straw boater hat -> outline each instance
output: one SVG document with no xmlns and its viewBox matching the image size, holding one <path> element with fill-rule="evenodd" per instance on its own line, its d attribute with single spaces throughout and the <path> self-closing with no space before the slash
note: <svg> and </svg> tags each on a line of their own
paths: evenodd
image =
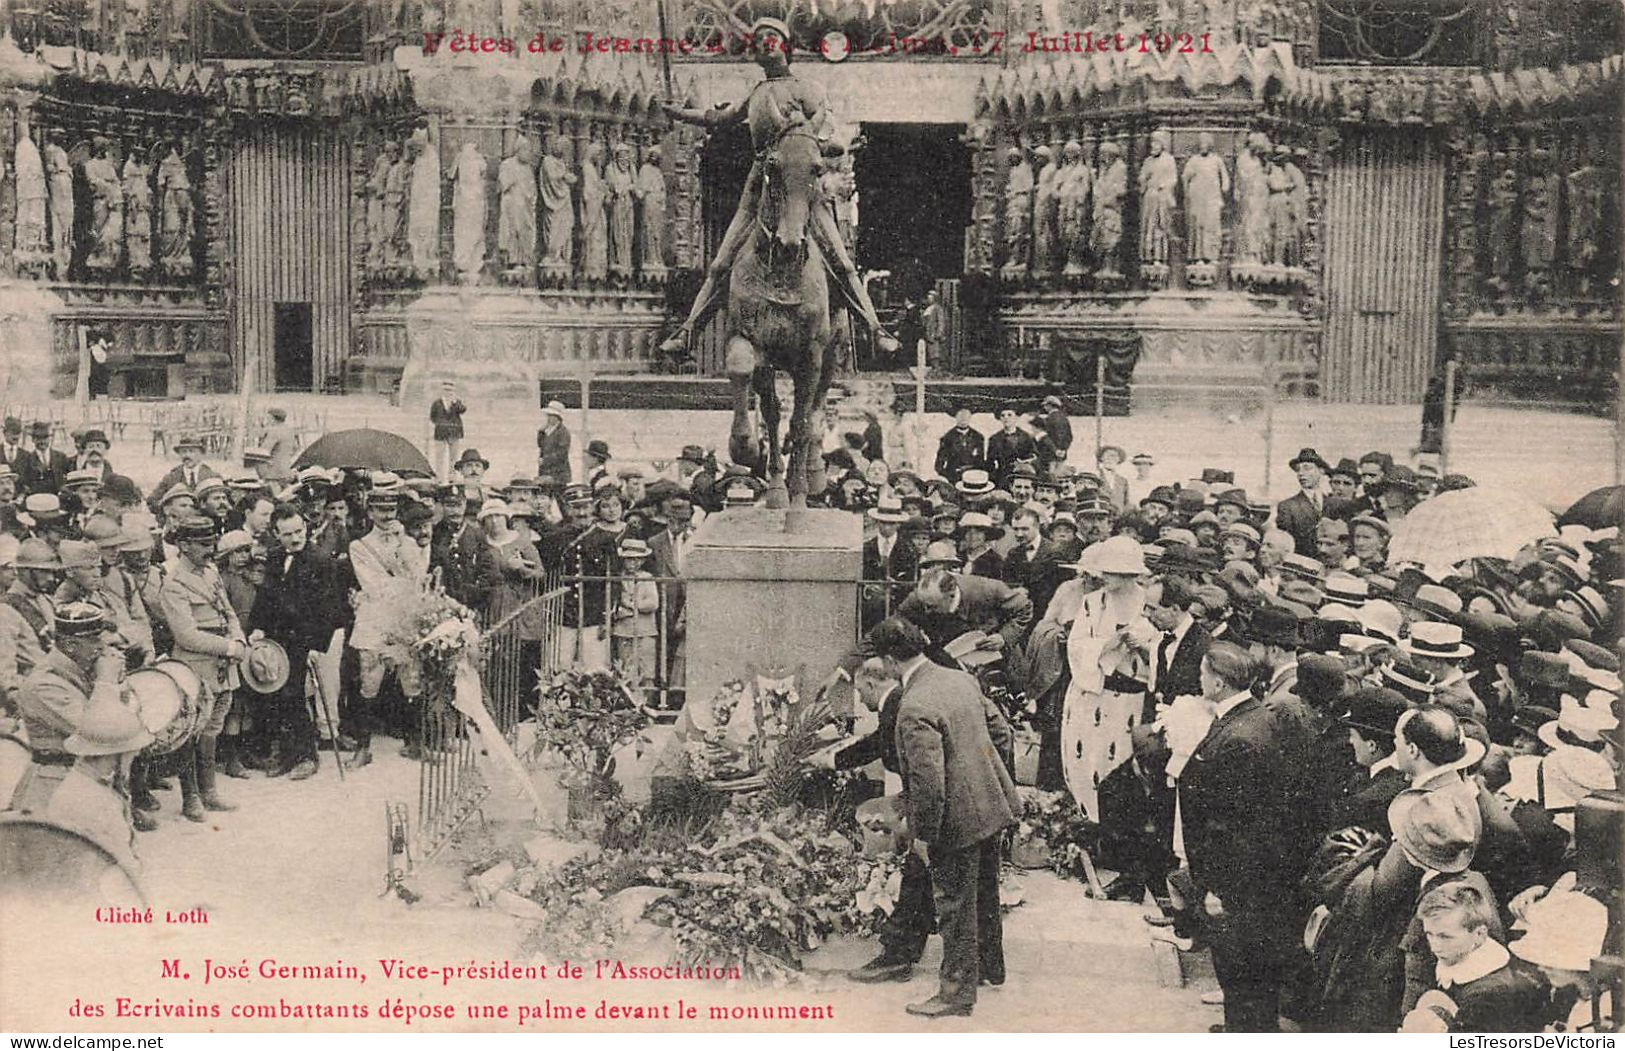
<svg viewBox="0 0 1625 1051">
<path fill-rule="evenodd" d="M 996 487 L 989 474 L 986 470 L 973 468 L 964 471 L 955 487 L 956 491 L 967 496 L 982 496 L 993 492 Z"/>
<path fill-rule="evenodd" d="M 1365 632 L 1397 645 L 1400 640 L 1400 632 L 1403 625 L 1403 616 L 1395 605 L 1383 599 L 1372 599 L 1362 604 L 1357 610 L 1357 616 Z"/>
<path fill-rule="evenodd" d="M 909 516 L 903 509 L 901 503 L 895 496 L 883 495 L 877 502 L 876 506 L 868 511 L 868 516 L 873 520 L 880 523 L 902 523 L 908 520 Z"/>
<path fill-rule="evenodd" d="M 623 559 L 646 559 L 650 557 L 652 552 L 648 544 L 644 541 L 637 538 L 629 537 L 622 540 L 617 547 L 617 555 Z"/>
<path fill-rule="evenodd" d="M 1323 586 L 1328 600 L 1353 604 L 1364 603 L 1369 597 L 1369 588 L 1364 580 L 1349 573 L 1338 571 L 1326 574 Z"/>
<path fill-rule="evenodd" d="M 100 488 L 102 484 L 101 472 L 93 468 L 80 468 L 67 473 L 64 480 L 64 487 L 70 489 L 85 486 Z"/>
<path fill-rule="evenodd" d="M 1600 753 L 1609 744 L 1605 735 L 1618 725 L 1618 721 L 1609 710 L 1584 704 L 1572 696 L 1564 695 L 1561 699 L 1558 717 L 1541 725 L 1536 732 L 1541 743 L 1554 750 L 1565 746 L 1581 748 Z"/>
<path fill-rule="evenodd" d="M 928 545 L 925 551 L 919 558 L 918 565 L 922 570 L 934 566 L 948 566 L 957 567 L 963 564 L 956 546 L 951 541 L 937 540 Z"/>
<path fill-rule="evenodd" d="M 200 503 L 210 494 L 216 491 L 229 491 L 226 483 L 219 477 L 211 476 L 211 477 L 200 480 L 194 492 L 195 499 Z"/>
<path fill-rule="evenodd" d="M 1435 679 L 1429 672 L 1413 665 L 1397 661 L 1392 661 L 1381 668 L 1379 673 L 1381 684 L 1397 691 L 1414 704 L 1426 704 L 1432 701 L 1435 688 Z"/>
<path fill-rule="evenodd" d="M 1412 624 L 1409 637 L 1400 642 L 1400 649 L 1411 656 L 1453 661 L 1469 659 L 1475 652 L 1473 647 L 1464 643 L 1462 630 L 1458 625 L 1434 621 L 1420 621 Z"/>
</svg>

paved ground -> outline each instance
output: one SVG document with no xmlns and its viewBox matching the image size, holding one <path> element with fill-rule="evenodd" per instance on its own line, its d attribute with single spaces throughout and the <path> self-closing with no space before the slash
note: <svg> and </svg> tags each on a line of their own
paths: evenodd
<svg viewBox="0 0 1625 1051">
<path fill-rule="evenodd" d="M 1266 463 L 1270 466 L 1267 492 L 1278 501 L 1296 490 L 1286 461 L 1303 445 L 1314 446 L 1330 460 L 1382 449 L 1405 461 L 1418 438 L 1420 410 L 1415 406 L 1367 406 L 1282 402 L 1270 422 L 1263 412 L 1222 414 L 1178 406 L 1103 422 L 1103 439 L 1133 452 L 1150 451 L 1158 458 L 1160 477 L 1186 479 L 1208 466 L 1233 468 L 1239 483 L 1255 496 L 1264 493 Z M 1481 484 L 1518 492 L 1559 510 L 1587 491 L 1616 481 L 1613 427 L 1609 419 L 1560 411 L 1469 404 L 1458 414 L 1451 469 L 1471 475 Z M 618 460 L 645 464 L 674 457 L 684 444 L 697 442 L 726 449 L 729 414 L 713 411 L 650 410 L 637 412 L 596 410 L 587 422 L 591 436 L 606 439 Z M 467 417 L 468 443 L 492 461 L 491 476 L 498 480 L 535 472 L 535 432 L 541 421 L 539 409 L 527 403 L 474 403 Z M 430 433 L 422 412 L 390 406 L 383 397 L 291 395 L 257 398 L 256 405 L 282 404 L 303 420 L 322 421 L 330 429 L 364 426 L 396 431 L 424 445 Z M 149 487 L 170 464 L 152 454 L 146 432 L 133 426 L 111 456 L 119 469 Z M 1095 420 L 1077 416 L 1072 462 L 1082 464 L 1094 446 Z M 950 420 L 935 414 L 924 421 L 928 455 Z M 568 423 L 581 446 L 585 440 L 579 413 L 572 411 Z M 990 416 L 977 416 L 973 423 L 988 433 L 997 427 Z M 888 450 L 894 462 L 902 458 L 904 449 Z"/>
<path fill-rule="evenodd" d="M 384 896 L 385 803 L 417 801 L 417 765 L 397 757 L 394 740 L 379 738 L 376 763 L 340 782 L 331 761 L 305 783 L 263 779 L 224 781 L 223 793 L 241 808 L 198 826 L 178 818 L 176 792 L 161 793 L 160 829 L 139 839 L 150 896 L 158 914 L 205 910 L 207 926 L 96 924 L 91 914 L 49 917 L 0 908 L 6 950 L 0 953 L 0 1030 L 159 1031 L 314 1029 L 521 1031 L 602 1028 L 590 1015 L 599 1003 L 664 1005 L 682 998 L 700 1007 L 700 1022 L 627 1023 L 624 1027 L 671 1029 L 915 1030 L 926 1026 L 902 1012 L 905 1004 L 930 996 L 941 951 L 935 938 L 912 982 L 874 987 L 854 985 L 838 973 L 873 954 L 873 944 L 840 942 L 819 953 L 807 978 L 792 986 L 774 989 L 687 982 L 594 981 L 589 979 L 577 982 L 461 982 L 384 980 L 378 961 L 394 959 L 436 967 L 497 961 L 533 962 L 520 954 L 526 923 L 494 910 L 473 908 L 461 874 L 485 850 L 519 843 L 535 831 L 511 791 L 498 790 L 486 805 L 486 817 L 413 881 L 423 898 L 414 905 Z M 1162 988 L 1137 907 L 1088 901 L 1081 885 L 1038 872 L 1021 875 L 1026 901 L 1007 916 L 1008 982 L 984 992 L 973 1017 L 929 1024 L 948 1031 L 1202 1031 L 1219 1013 L 1198 1003 L 1200 986 Z M 146 1005 L 323 1003 L 366 1004 L 373 1017 L 359 1023 L 117 1017 L 119 996 Z M 833 1021 L 773 1024 L 706 1022 L 708 1004 L 750 1006 L 786 1004 L 832 1006 Z M 587 1006 L 586 1021 L 517 1027 L 517 1018 L 470 1020 L 469 1004 L 541 1005 L 546 1000 Z M 264 959 L 285 965 L 357 965 L 368 980 L 267 980 L 258 973 Z M 415 1007 L 450 1003 L 458 1016 L 449 1022 L 379 1020 L 377 1010 L 398 998 Z M 205 965 L 249 968 L 249 978 L 202 982 Z M 69 1015 L 79 997 L 108 1010 L 100 1020 Z M 164 959 L 178 960 L 188 979 L 162 977 Z"/>
</svg>

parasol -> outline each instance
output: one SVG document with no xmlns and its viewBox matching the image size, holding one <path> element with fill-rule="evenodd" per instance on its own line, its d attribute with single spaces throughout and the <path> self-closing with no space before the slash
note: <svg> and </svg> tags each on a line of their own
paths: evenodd
<svg viewBox="0 0 1625 1051">
<path fill-rule="evenodd" d="M 346 468 L 393 472 L 402 476 L 412 475 L 432 478 L 436 474 L 422 452 L 408 440 L 393 433 L 366 428 L 334 432 L 324 435 L 305 449 L 292 466 L 297 470 L 305 467 Z"/>
<path fill-rule="evenodd" d="M 1551 514 L 1537 504 L 1519 495 L 1478 487 L 1442 493 L 1417 504 L 1395 528 L 1388 549 L 1389 564 L 1409 562 L 1425 566 L 1453 566 L 1473 558 L 1490 557 L 1510 559 L 1524 546 L 1540 538 L 1557 535 Z"/>
<path fill-rule="evenodd" d="M 1625 486 L 1615 485 L 1597 489 L 1583 496 L 1557 518 L 1558 526 L 1581 525 L 1596 530 L 1620 527 L 1625 516 Z"/>
</svg>

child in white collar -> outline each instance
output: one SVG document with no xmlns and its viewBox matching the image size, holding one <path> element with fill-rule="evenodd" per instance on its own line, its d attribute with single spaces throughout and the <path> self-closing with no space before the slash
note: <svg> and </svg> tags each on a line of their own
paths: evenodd
<svg viewBox="0 0 1625 1051">
<path fill-rule="evenodd" d="M 1537 968 L 1512 957 L 1504 946 L 1489 936 L 1496 904 L 1470 883 L 1448 882 L 1426 893 L 1417 909 L 1429 946 L 1436 959 L 1434 988 L 1425 993 L 1405 1019 L 1400 1032 L 1541 1032 L 1546 1022 L 1550 997 L 1546 980 Z"/>
</svg>

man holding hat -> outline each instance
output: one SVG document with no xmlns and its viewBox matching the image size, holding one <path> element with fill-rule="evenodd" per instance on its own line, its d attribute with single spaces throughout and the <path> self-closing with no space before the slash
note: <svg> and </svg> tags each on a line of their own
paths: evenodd
<svg viewBox="0 0 1625 1051">
<path fill-rule="evenodd" d="M 18 469 L 21 488 L 26 494 L 45 493 L 56 494 L 64 486 L 68 472 L 75 466 L 73 459 L 55 449 L 52 444 L 52 429 L 50 424 L 44 421 L 35 421 L 29 427 L 29 437 L 34 445 L 23 468 Z"/>
<path fill-rule="evenodd" d="M 1296 552 L 1303 555 L 1316 554 L 1316 526 L 1323 514 L 1326 497 L 1323 478 L 1329 467 L 1317 451 L 1312 448 L 1304 448 L 1288 463 L 1296 475 L 1300 491 L 1276 505 L 1276 527 L 1292 535 Z"/>
<path fill-rule="evenodd" d="M 183 816 L 198 823 L 206 820 L 204 810 L 225 811 L 237 809 L 219 797 L 215 780 L 218 739 L 225 728 L 239 681 L 236 663 L 248 653 L 244 633 L 214 560 L 218 538 L 216 523 L 201 515 L 183 521 L 173 532 L 179 558 L 168 569 L 159 596 L 159 607 L 173 640 L 171 657 L 188 665 L 202 682 L 200 702 L 206 713 L 192 748 L 193 762 L 182 764 Z"/>
<path fill-rule="evenodd" d="M 165 473 L 151 491 L 148 500 L 148 507 L 156 514 L 162 514 L 162 503 L 175 486 L 180 485 L 194 493 L 202 480 L 218 477 L 218 472 L 203 461 L 204 444 L 201 438 L 186 433 L 175 440 L 174 450 L 180 457 L 180 462 Z"/>
<path fill-rule="evenodd" d="M 434 464 L 436 472 L 442 476 L 449 475 L 451 465 L 458 457 L 464 436 L 464 426 L 463 417 L 467 410 L 465 405 L 457 396 L 456 384 L 450 380 L 442 381 L 440 394 L 430 406 L 429 412 L 434 450 Z"/>
<path fill-rule="evenodd" d="M 55 605 L 52 599 L 63 571 L 57 555 L 44 540 L 30 538 L 19 543 L 15 560 L 15 578 L 0 599 L 0 700 L 13 704 L 24 680 L 45 662 L 52 636 Z"/>
<path fill-rule="evenodd" d="M 108 642 L 117 632 L 100 607 L 90 603 L 69 603 L 52 612 L 53 649 L 31 673 L 15 697 L 32 753 L 32 765 L 11 800 L 15 809 L 41 813 L 74 764 L 74 757 L 64 749 L 64 741 L 78 730 L 89 703 L 119 700 L 119 688 L 125 664 L 123 654 Z"/>
</svg>

